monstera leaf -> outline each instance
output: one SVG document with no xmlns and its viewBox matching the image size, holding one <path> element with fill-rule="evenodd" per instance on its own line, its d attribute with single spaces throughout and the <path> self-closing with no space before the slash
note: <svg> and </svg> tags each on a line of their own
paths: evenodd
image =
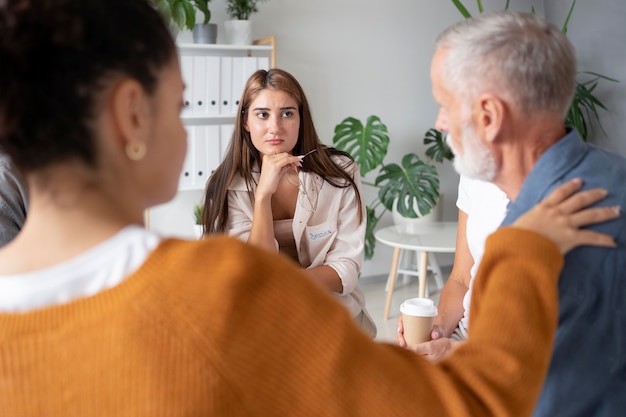
<svg viewBox="0 0 626 417">
<path fill-rule="evenodd" d="M 425 153 L 426 157 L 435 162 L 441 163 L 445 160 L 451 160 L 454 158 L 454 154 L 446 142 L 442 132 L 434 128 L 432 128 L 427 131 L 423 140 L 424 145 L 428 145 Z"/>
<path fill-rule="evenodd" d="M 366 226 L 364 256 L 366 260 L 372 259 L 376 243 L 374 232 L 380 220 L 387 210 L 391 211 L 396 200 L 398 212 L 404 217 L 415 218 L 425 215 L 435 206 L 439 198 L 439 182 L 437 170 L 434 166 L 426 164 L 415 153 L 407 154 L 402 160 L 402 166 L 395 164 L 384 164 L 383 160 L 387 153 L 390 140 L 387 129 L 378 116 L 373 115 L 367 118 L 365 125 L 353 117 L 348 117 L 335 127 L 335 134 L 333 138 L 333 143 L 336 148 L 350 153 L 360 167 L 361 177 L 378 168 L 377 176 L 374 183 L 363 181 L 362 185 L 379 187 L 377 198 L 371 204 L 367 204 L 367 222 Z M 435 144 L 442 145 L 447 149 L 441 133 L 437 132 L 440 136 L 434 138 Z"/>
<path fill-rule="evenodd" d="M 350 153 L 360 167 L 361 176 L 364 176 L 381 164 L 386 154 L 389 143 L 389 137 L 387 132 L 387 128 L 381 121 L 379 117 L 371 115 L 367 120 L 365 127 L 358 118 L 348 117 L 335 127 L 335 134 L 333 138 L 333 143 L 335 147 Z"/>
<path fill-rule="evenodd" d="M 397 202 L 398 213 L 404 217 L 415 218 L 426 215 L 436 204 L 439 198 L 439 180 L 437 171 L 435 167 L 424 162 L 413 152 L 404 156 L 402 160 L 402 167 L 394 163 L 384 165 L 374 183 L 382 187 L 378 193 L 378 197 L 387 210 L 392 210 L 394 202 Z M 419 213 L 414 210 L 416 206 Z"/>
</svg>

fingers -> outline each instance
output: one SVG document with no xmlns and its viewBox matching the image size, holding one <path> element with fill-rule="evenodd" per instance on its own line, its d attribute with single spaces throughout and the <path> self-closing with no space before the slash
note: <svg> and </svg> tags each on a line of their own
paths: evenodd
<svg viewBox="0 0 626 417">
<path fill-rule="evenodd" d="M 263 164 L 272 165 L 283 170 L 284 167 L 289 166 L 295 169 L 302 166 L 302 158 L 298 156 L 294 156 L 288 153 L 284 152 L 282 153 L 272 154 L 268 154 L 264 155 Z"/>
<path fill-rule="evenodd" d="M 431 332 L 431 338 L 432 340 L 436 340 L 444 336 L 444 334 L 443 329 L 439 326 L 433 326 L 433 328 Z"/>
<path fill-rule="evenodd" d="M 266 155 L 264 155 L 275 162 L 282 162 L 291 163 L 298 162 L 302 160 L 302 156 L 294 156 L 286 152 L 281 152 L 283 153 L 279 153 Z"/>
<path fill-rule="evenodd" d="M 406 340 L 405 340 L 403 335 L 404 331 L 403 326 L 402 316 L 401 315 L 398 319 L 396 333 L 396 342 L 399 346 L 404 347 L 406 347 Z"/>
<path fill-rule="evenodd" d="M 574 242 L 575 246 L 590 245 L 604 247 L 616 247 L 617 245 L 612 236 L 605 234 L 589 230 L 582 230 L 577 232 L 574 238 Z"/>
<path fill-rule="evenodd" d="M 442 338 L 437 340 L 425 342 L 420 344 L 408 347 L 409 349 L 431 361 L 437 361 L 443 358 L 452 346 L 451 340 L 447 338 Z"/>
<path fill-rule="evenodd" d="M 619 217 L 620 213 L 620 209 L 619 206 L 613 206 L 609 207 L 603 207 L 587 209 L 570 214 L 570 224 L 578 228 L 584 226 L 599 223 Z"/>
<path fill-rule="evenodd" d="M 561 212 L 565 214 L 575 213 L 586 207 L 588 207 L 601 200 L 607 196 L 607 190 L 599 188 L 582 191 L 570 196 L 557 205 Z"/>
</svg>

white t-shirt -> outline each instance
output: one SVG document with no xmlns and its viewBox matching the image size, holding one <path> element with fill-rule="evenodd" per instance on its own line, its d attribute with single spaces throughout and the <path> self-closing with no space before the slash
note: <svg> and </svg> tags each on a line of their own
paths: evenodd
<svg viewBox="0 0 626 417">
<path fill-rule="evenodd" d="M 142 265 L 149 254 L 156 248 L 160 241 L 160 236 L 139 226 L 127 226 L 112 237 L 72 259 L 44 269 L 17 275 L 0 275 L 0 312 L 23 312 L 62 304 L 99 293 L 118 284 Z"/>
<path fill-rule="evenodd" d="M 461 176 L 459 183 L 457 207 L 468 215 L 466 229 L 466 237 L 470 252 L 474 260 L 474 264 L 471 270 L 471 278 L 469 288 L 463 299 L 464 315 L 459 324 L 459 329 L 466 338 L 469 321 L 469 312 L 473 282 L 481 259 L 483 255 L 486 238 L 499 227 L 505 216 L 509 201 L 505 193 L 494 184 Z"/>
</svg>

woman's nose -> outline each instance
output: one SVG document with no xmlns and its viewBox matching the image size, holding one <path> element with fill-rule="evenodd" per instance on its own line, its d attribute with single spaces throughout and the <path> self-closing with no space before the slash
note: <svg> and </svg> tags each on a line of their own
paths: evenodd
<svg viewBox="0 0 626 417">
<path fill-rule="evenodd" d="M 270 133 L 276 133 L 280 131 L 281 121 L 279 117 L 275 116 L 270 116 L 269 121 L 269 127 Z"/>
</svg>

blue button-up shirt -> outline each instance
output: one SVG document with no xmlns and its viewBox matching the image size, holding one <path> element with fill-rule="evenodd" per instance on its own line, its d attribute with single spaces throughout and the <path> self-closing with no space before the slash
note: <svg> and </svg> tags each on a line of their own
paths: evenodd
<svg viewBox="0 0 626 417">
<path fill-rule="evenodd" d="M 559 322 L 551 364 L 534 417 L 553 417 L 626 416 L 626 227 L 623 213 L 619 218 L 590 228 L 613 235 L 619 248 L 580 247 L 567 254 L 559 283 Z M 503 225 L 510 224 L 549 194 L 555 187 L 575 177 L 583 178 L 584 189 L 603 187 L 609 191 L 607 198 L 599 203 L 600 206 L 619 205 L 626 210 L 626 159 L 616 154 L 601 149 L 582 141 L 576 131 L 572 130 L 543 154 L 525 181 L 516 200 L 511 204 Z"/>
</svg>

